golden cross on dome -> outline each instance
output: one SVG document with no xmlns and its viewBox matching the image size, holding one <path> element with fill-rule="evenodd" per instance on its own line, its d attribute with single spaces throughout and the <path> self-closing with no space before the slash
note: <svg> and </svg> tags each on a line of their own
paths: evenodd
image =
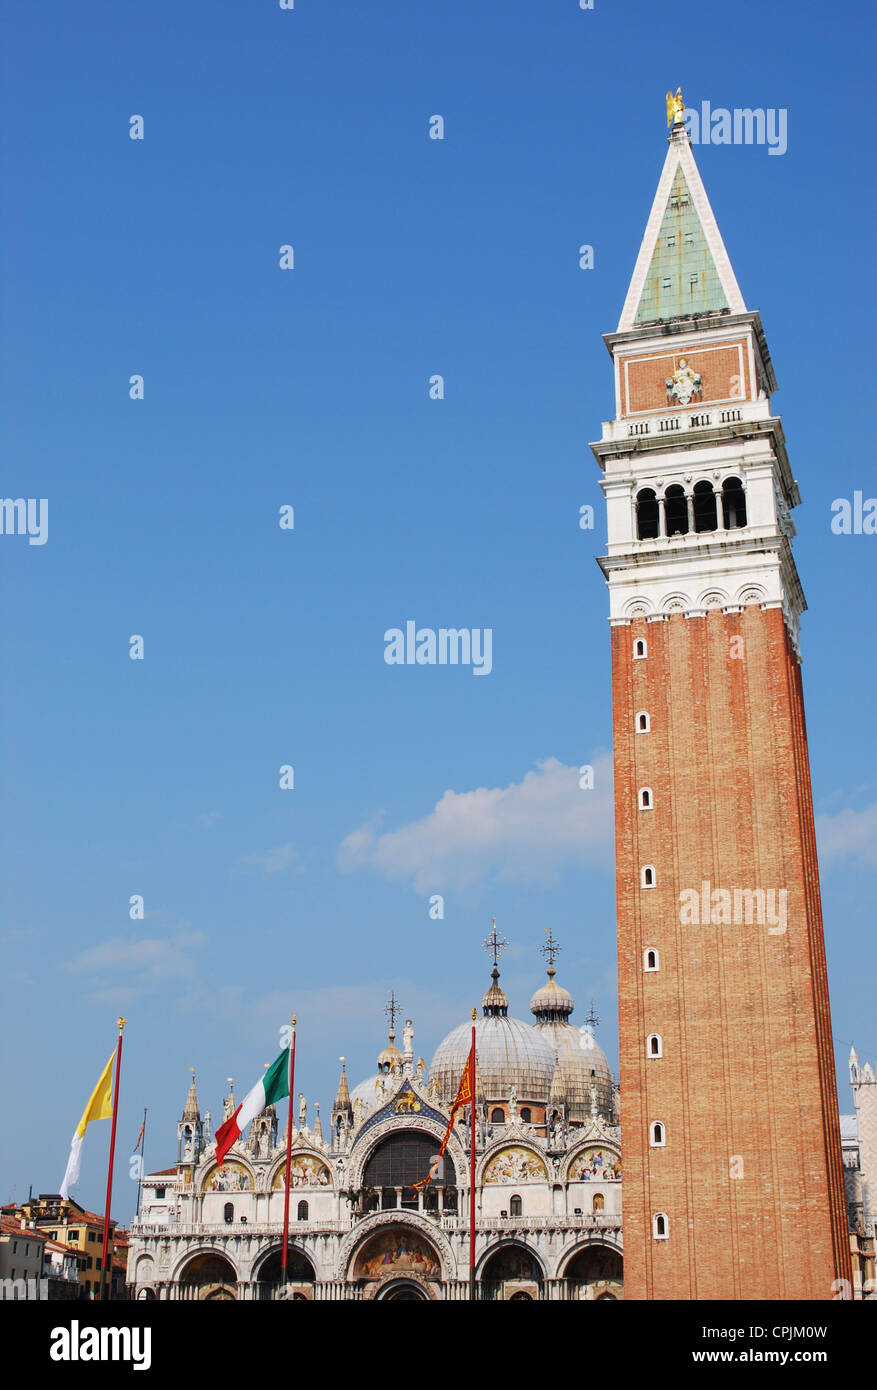
<svg viewBox="0 0 877 1390">
<path fill-rule="evenodd" d="M 592 997 L 590 1004 L 590 1009 L 585 1021 L 588 1026 L 593 1030 L 600 1023 L 600 1019 L 595 1010 L 595 1002 Z"/>
<path fill-rule="evenodd" d="M 494 967 L 496 967 L 499 957 L 509 944 L 508 940 L 497 931 L 496 923 L 496 919 L 492 917 L 492 932 L 487 936 L 482 944 L 482 948 L 487 953 L 493 955 L 493 959 Z"/>
<path fill-rule="evenodd" d="M 549 967 L 553 972 L 556 956 L 561 952 L 562 948 L 553 936 L 551 927 L 545 929 L 546 941 L 539 949 L 541 954 L 549 961 Z"/>
<path fill-rule="evenodd" d="M 395 1035 L 395 1022 L 397 1015 L 401 1013 L 401 1009 L 396 1000 L 394 990 L 391 989 L 388 1003 L 385 1007 L 384 1011 L 390 1023 L 390 1031 L 391 1035 Z"/>
</svg>

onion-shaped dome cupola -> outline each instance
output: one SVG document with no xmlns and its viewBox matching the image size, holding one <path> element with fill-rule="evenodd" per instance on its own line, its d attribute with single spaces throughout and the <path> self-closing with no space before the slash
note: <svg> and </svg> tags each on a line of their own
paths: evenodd
<svg viewBox="0 0 877 1390">
<path fill-rule="evenodd" d="M 591 1119 L 593 1110 L 606 1121 L 612 1123 L 614 1115 L 614 1085 L 608 1061 L 595 1039 L 594 1028 L 598 1021 L 592 1012 L 585 1027 L 580 1029 L 568 1022 L 574 1008 L 574 1000 L 567 990 L 556 983 L 554 962 L 561 949 L 549 928 L 546 933 L 547 939 L 540 952 L 548 958 L 547 980 L 532 996 L 530 1008 L 536 1019 L 532 1029 L 549 1042 L 557 1058 L 557 1070 L 554 1081 L 554 1094 L 566 1098 L 568 1120 L 574 1124 L 585 1124 Z"/>
<path fill-rule="evenodd" d="M 385 1011 L 389 1021 L 388 1043 L 377 1056 L 377 1073 L 359 1083 L 350 1094 L 349 1100 L 355 1121 L 362 1118 L 387 1100 L 399 1083 L 396 1078 L 401 1076 L 404 1056 L 395 1045 L 395 1022 L 400 1010 L 392 989 Z"/>
</svg>

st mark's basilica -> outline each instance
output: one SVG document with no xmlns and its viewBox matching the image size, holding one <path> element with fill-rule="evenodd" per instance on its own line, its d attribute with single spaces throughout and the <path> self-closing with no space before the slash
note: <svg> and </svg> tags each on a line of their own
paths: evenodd
<svg viewBox="0 0 877 1390">
<path fill-rule="evenodd" d="M 280 1283 L 286 1142 L 273 1106 L 264 1111 L 219 1166 L 209 1113 L 201 1113 L 193 1076 L 178 1129 L 177 1163 L 143 1178 L 141 1215 L 132 1227 L 127 1281 L 139 1299 L 467 1299 L 469 1291 L 469 1109 L 460 1113 L 435 1177 L 425 1189 L 416 1187 L 434 1166 L 469 1052 L 472 1024 L 465 1020 L 441 1041 L 428 1067 L 415 1053 L 413 1024 L 404 1021 L 401 1051 L 396 1044 L 398 1005 L 390 995 L 388 1044 L 378 1053 L 375 1074 L 350 1087 L 344 1062 L 326 1134 L 318 1106 L 310 1122 L 303 1096 L 293 1106 L 288 1285 Z M 556 979 L 558 944 L 549 931 L 543 950 L 548 962 L 547 978 L 530 999 L 531 1023 L 511 1016 L 497 965 L 503 942 L 494 929 L 487 943 L 493 956 L 492 976 L 476 1023 L 476 1274 L 480 1299 L 621 1299 L 621 1154 L 617 1087 L 595 1035 L 593 1013 L 582 1027 L 571 1023 L 575 1001 Z M 228 1115 L 236 1105 L 232 1093 L 223 1102 Z"/>
</svg>

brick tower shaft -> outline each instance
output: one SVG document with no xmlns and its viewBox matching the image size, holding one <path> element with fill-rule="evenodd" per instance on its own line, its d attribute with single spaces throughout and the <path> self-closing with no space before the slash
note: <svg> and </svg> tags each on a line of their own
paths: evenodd
<svg viewBox="0 0 877 1390">
<path fill-rule="evenodd" d="M 791 510 L 800 500 L 770 396 L 776 385 L 759 314 L 746 310 L 680 120 L 671 129 L 667 158 L 618 330 L 605 338 L 615 367 L 616 414 L 592 448 L 603 470 L 608 520 L 608 554 L 600 561 L 609 588 L 612 655 L 626 1297 L 656 1299 L 830 1299 L 836 1280 L 850 1277 L 840 1138 L 798 635 L 805 604 L 793 559 Z"/>
</svg>

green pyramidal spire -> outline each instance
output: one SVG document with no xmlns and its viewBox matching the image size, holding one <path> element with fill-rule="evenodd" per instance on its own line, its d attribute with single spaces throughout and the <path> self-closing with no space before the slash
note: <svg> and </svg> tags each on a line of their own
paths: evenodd
<svg viewBox="0 0 877 1390">
<path fill-rule="evenodd" d="M 620 330 L 636 328 L 659 320 L 727 311 L 734 313 L 745 312 L 745 305 L 696 165 L 684 126 L 678 123 L 671 132 L 667 155 L 619 325 Z"/>
<path fill-rule="evenodd" d="M 636 325 L 682 315 L 729 309 L 728 296 L 722 286 L 702 225 L 695 209 L 684 172 L 678 166 L 673 182 L 634 320 Z"/>
</svg>

